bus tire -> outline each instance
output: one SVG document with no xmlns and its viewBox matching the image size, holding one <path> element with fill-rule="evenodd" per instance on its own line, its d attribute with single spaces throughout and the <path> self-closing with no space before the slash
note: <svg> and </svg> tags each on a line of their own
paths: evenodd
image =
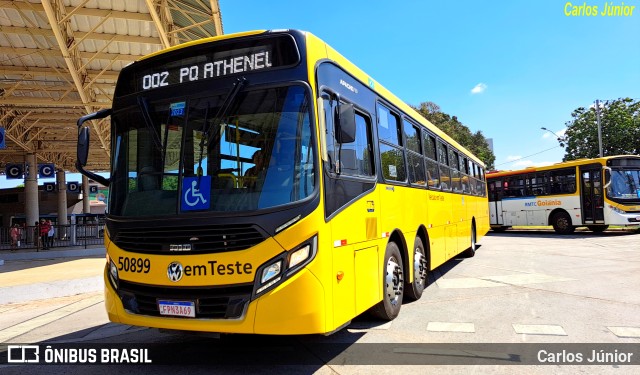
<svg viewBox="0 0 640 375">
<path fill-rule="evenodd" d="M 572 226 L 572 222 L 571 218 L 567 212 L 562 211 L 555 214 L 552 219 L 552 225 L 554 229 L 558 234 L 562 234 L 564 235 L 573 233 L 576 228 Z"/>
<path fill-rule="evenodd" d="M 405 296 L 410 300 L 415 301 L 420 299 L 427 285 L 428 267 L 428 261 L 423 243 L 420 237 L 416 237 L 414 241 L 413 266 L 413 280 L 410 284 L 408 281 L 405 285 Z"/>
<path fill-rule="evenodd" d="M 464 251 L 463 255 L 469 258 L 474 257 L 477 247 L 477 241 L 475 224 L 472 224 L 471 228 L 471 232 L 470 247 Z"/>
<path fill-rule="evenodd" d="M 604 232 L 607 228 L 608 230 L 609 225 L 590 225 L 586 227 L 591 231 L 595 233 L 599 233 Z"/>
<path fill-rule="evenodd" d="M 402 258 L 398 246 L 393 242 L 389 242 L 386 248 L 383 266 L 382 281 L 382 285 L 383 299 L 379 303 L 372 307 L 371 312 L 375 317 L 389 321 L 397 317 L 401 308 L 403 296 L 404 279 Z"/>
<path fill-rule="evenodd" d="M 491 229 L 494 232 L 501 233 L 506 231 L 506 230 L 510 228 L 509 226 L 492 226 Z"/>
</svg>

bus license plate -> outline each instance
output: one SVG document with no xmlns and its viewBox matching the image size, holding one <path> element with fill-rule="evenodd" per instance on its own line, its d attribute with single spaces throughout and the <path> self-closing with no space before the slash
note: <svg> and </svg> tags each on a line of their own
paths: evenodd
<svg viewBox="0 0 640 375">
<path fill-rule="evenodd" d="M 194 302 L 190 301 L 173 301 L 159 300 L 158 303 L 159 314 L 166 316 L 195 317 L 195 306 Z"/>
</svg>

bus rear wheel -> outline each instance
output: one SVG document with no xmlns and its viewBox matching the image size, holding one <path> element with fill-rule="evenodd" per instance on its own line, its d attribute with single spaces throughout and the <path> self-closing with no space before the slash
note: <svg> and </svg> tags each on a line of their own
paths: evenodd
<svg viewBox="0 0 640 375">
<path fill-rule="evenodd" d="M 375 316 L 383 320 L 392 320 L 398 316 L 402 304 L 403 296 L 404 277 L 403 272 L 403 264 L 400 252 L 398 246 L 393 242 L 389 242 L 386 247 L 382 277 L 382 281 L 383 299 L 371 309 L 371 313 Z"/>
<path fill-rule="evenodd" d="M 405 295 L 408 299 L 416 301 L 420 299 L 427 284 L 428 266 L 428 261 L 423 243 L 420 237 L 416 237 L 414 241 L 413 272 L 413 282 L 405 284 Z"/>
<path fill-rule="evenodd" d="M 466 249 L 463 255 L 470 258 L 474 256 L 476 252 L 477 246 L 476 231 L 475 224 L 472 224 L 471 228 L 471 232 L 470 247 Z"/>
<path fill-rule="evenodd" d="M 575 229 L 572 225 L 571 216 L 570 218 L 569 214 L 563 211 L 564 212 L 559 212 L 554 215 L 552 221 L 552 225 L 555 231 L 560 234 L 569 234 L 573 233 Z"/>
<path fill-rule="evenodd" d="M 609 225 L 590 225 L 588 226 L 587 226 L 589 230 L 595 233 L 599 233 L 604 232 L 607 228 L 608 230 Z"/>
</svg>

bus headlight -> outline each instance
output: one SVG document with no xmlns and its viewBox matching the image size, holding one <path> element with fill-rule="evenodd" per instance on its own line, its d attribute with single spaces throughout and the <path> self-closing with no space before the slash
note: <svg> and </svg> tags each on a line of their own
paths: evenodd
<svg viewBox="0 0 640 375">
<path fill-rule="evenodd" d="M 282 264 L 282 260 L 280 259 L 264 268 L 262 272 L 260 283 L 262 286 L 256 290 L 256 295 L 266 290 L 277 283 L 282 279 L 281 274 Z"/>
<path fill-rule="evenodd" d="M 288 263 L 286 271 L 287 276 L 292 275 L 311 261 L 315 255 L 317 248 L 317 236 L 315 236 L 310 239 L 306 241 L 295 249 L 290 252 Z"/>
<path fill-rule="evenodd" d="M 277 276 L 280 275 L 281 271 L 281 267 L 282 261 L 280 260 L 270 265 L 262 271 L 261 283 L 263 284 L 271 280 Z"/>
<path fill-rule="evenodd" d="M 303 268 L 313 260 L 317 251 L 317 236 L 315 236 L 304 242 L 293 250 L 283 253 L 274 258 L 261 267 L 257 273 L 260 277 L 255 286 L 254 298 L 258 295 L 265 292 L 293 275 Z"/>
<path fill-rule="evenodd" d="M 307 259 L 309 258 L 311 246 L 308 244 L 297 250 L 290 255 L 289 264 L 289 268 L 292 268 L 303 262 Z"/>
<path fill-rule="evenodd" d="M 609 208 L 613 211 L 619 214 L 625 214 L 626 212 L 614 206 L 610 205 L 609 204 Z"/>
<path fill-rule="evenodd" d="M 109 278 L 112 284 L 112 285 L 116 290 L 118 287 L 119 279 L 117 266 L 116 265 L 113 261 L 109 260 Z"/>
</svg>

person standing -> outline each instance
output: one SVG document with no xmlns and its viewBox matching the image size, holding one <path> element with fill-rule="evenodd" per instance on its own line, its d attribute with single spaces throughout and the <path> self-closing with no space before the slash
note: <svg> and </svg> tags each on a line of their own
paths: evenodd
<svg viewBox="0 0 640 375">
<path fill-rule="evenodd" d="M 20 229 L 18 224 L 14 224 L 10 231 L 11 243 L 11 252 L 17 251 L 16 250 L 18 246 L 19 248 L 20 234 Z"/>
<path fill-rule="evenodd" d="M 44 219 L 41 219 L 40 222 L 39 227 L 39 231 L 43 250 L 48 250 L 48 234 L 50 227 Z"/>
<path fill-rule="evenodd" d="M 48 241 L 47 248 L 52 248 L 54 239 L 55 231 L 54 225 L 52 224 L 51 220 L 47 220 L 47 223 L 49 227 L 48 234 L 47 232 Z"/>
</svg>

